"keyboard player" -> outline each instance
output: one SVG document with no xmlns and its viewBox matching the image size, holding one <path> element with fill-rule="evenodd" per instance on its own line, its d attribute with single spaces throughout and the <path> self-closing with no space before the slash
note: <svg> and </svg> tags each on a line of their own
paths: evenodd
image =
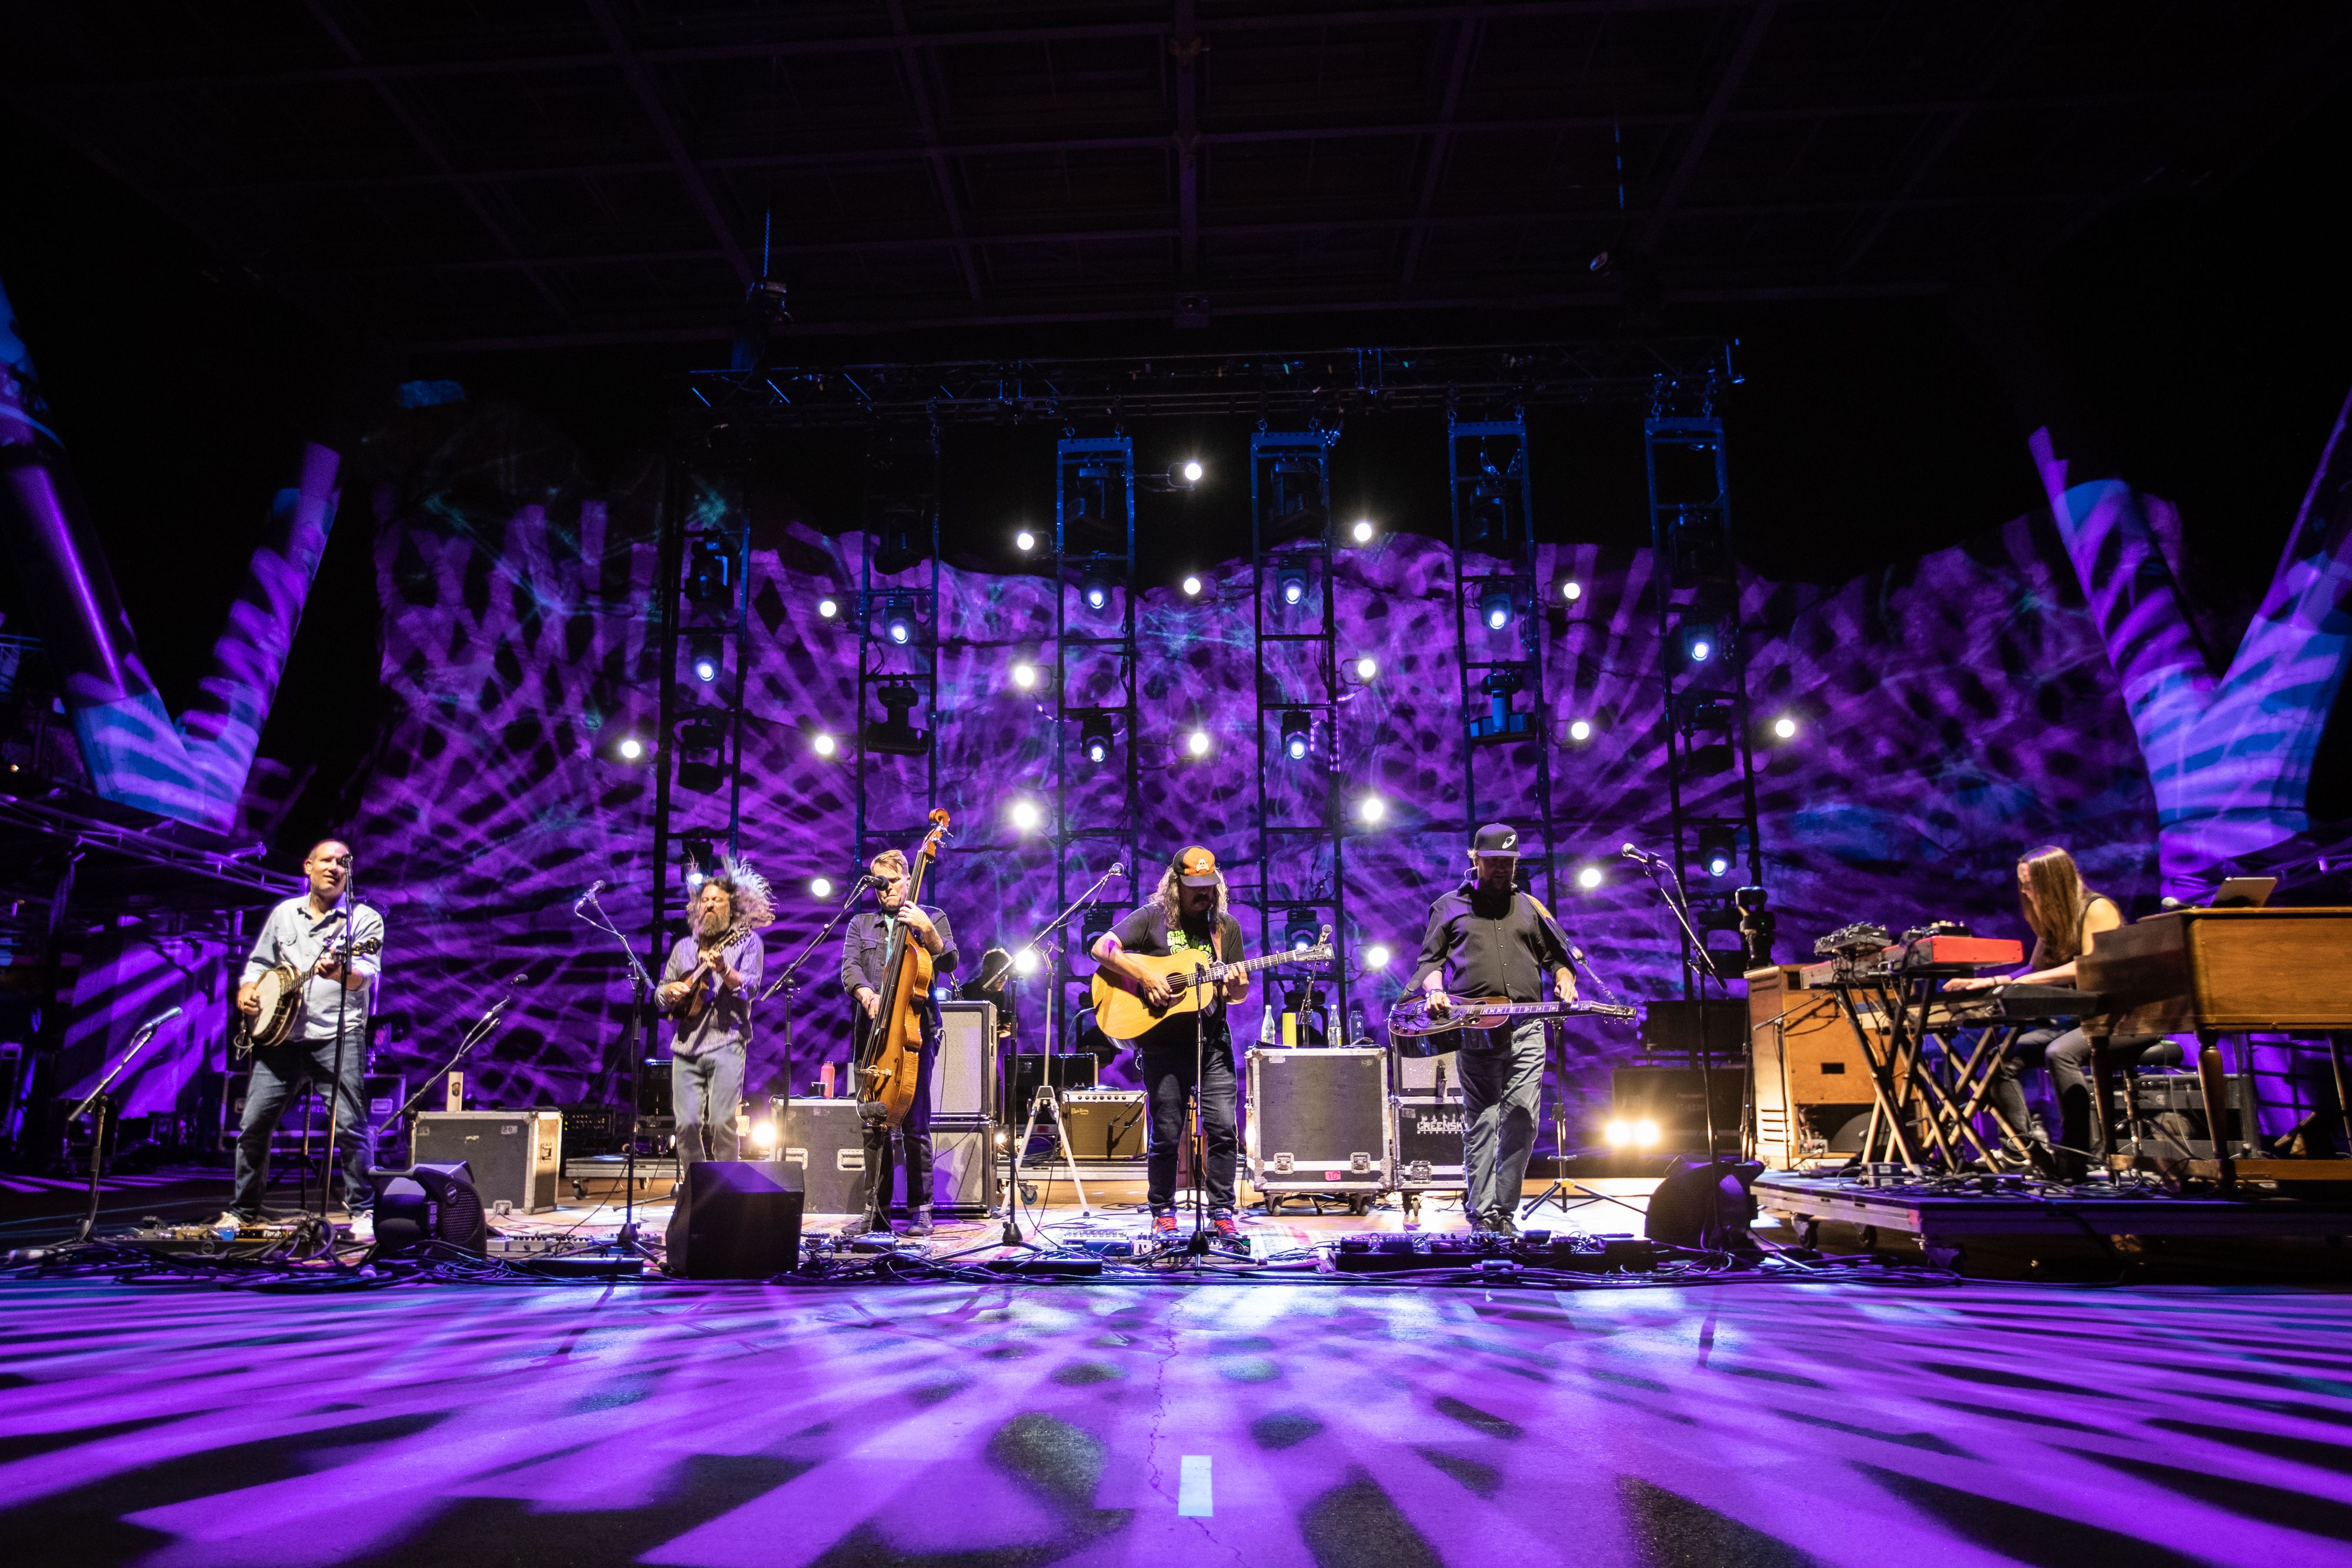
<svg viewBox="0 0 2352 1568">
<path fill-rule="evenodd" d="M 1946 990 L 1980 989 L 2009 983 L 2072 986 L 2077 982 L 2077 962 L 2099 932 L 2119 928 L 2125 923 L 2116 901 L 2087 887 L 2074 858 L 2065 849 L 2053 846 L 2035 849 L 2017 862 L 2016 873 L 2022 914 L 2037 938 L 2026 971 L 2013 976 L 1959 978 L 1947 982 Z M 2105 1148 L 2105 1129 L 2094 1129 L 2090 1040 L 2081 1028 L 2064 1019 L 2019 1032 L 1996 1071 L 1990 1097 L 2009 1125 L 2047 1145 L 2047 1137 L 2030 1119 L 2019 1075 L 2038 1060 L 2049 1072 L 2060 1113 L 2061 1131 L 2056 1162 L 2063 1176 L 2078 1180 L 2093 1151 Z M 2160 1037 L 2114 1040 L 2117 1060 L 2147 1065 L 2173 1065 L 2183 1060 L 2179 1047 Z"/>
</svg>

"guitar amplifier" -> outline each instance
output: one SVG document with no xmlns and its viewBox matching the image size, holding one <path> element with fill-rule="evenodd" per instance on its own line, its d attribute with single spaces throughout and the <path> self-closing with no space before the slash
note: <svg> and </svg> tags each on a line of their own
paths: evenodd
<svg viewBox="0 0 2352 1568">
<path fill-rule="evenodd" d="M 1400 1053 L 1396 1060 L 1396 1092 L 1402 1094 L 1439 1095 L 1458 1099 L 1462 1092 L 1458 1051 L 1449 1051 L 1433 1056 L 1417 1056 Z"/>
<path fill-rule="evenodd" d="M 2118 1154 L 2169 1160 L 2214 1158 L 2214 1151 L 2204 1092 L 2196 1071 L 2154 1071 L 2131 1076 L 2127 1103 L 2137 1120 L 2126 1114 L 2126 1093 L 2119 1083 L 2114 1104 L 2118 1134 L 2116 1145 Z M 2223 1079 L 2226 1105 L 2224 1136 L 2232 1155 L 2250 1158 L 2260 1152 L 2246 1134 L 2245 1087 L 2240 1076 L 2231 1074 Z"/>
<path fill-rule="evenodd" d="M 850 1215 L 865 1211 L 867 1184 L 857 1103 L 851 1099 L 793 1098 L 774 1097 L 769 1102 L 769 1113 L 778 1131 L 776 1158 L 803 1168 L 805 1212 L 814 1215 Z"/>
<path fill-rule="evenodd" d="M 1244 1141 L 1245 1163 L 1254 1186 L 1262 1193 L 1378 1193 L 1391 1185 L 1393 1156 L 1387 1100 L 1387 1052 L 1360 1048 L 1258 1049 L 1247 1051 L 1248 1113 Z"/>
<path fill-rule="evenodd" d="M 939 1003 L 941 1029 L 939 1049 L 929 1079 L 933 1117 L 992 1117 L 995 1114 L 996 1052 L 995 1005 L 985 1001 L 951 1000 Z"/>
<path fill-rule="evenodd" d="M 1408 1093 L 1398 1096 L 1395 1105 L 1395 1182 L 1401 1190 L 1461 1190 L 1465 1186 L 1465 1141 L 1468 1112 L 1459 1097 Z"/>
<path fill-rule="evenodd" d="M 556 1110 L 526 1111 L 419 1112 L 412 1132 L 411 1165 L 467 1163 L 472 1172 L 474 1186 L 486 1210 L 504 1200 L 515 1213 L 529 1214 L 556 1207 L 557 1181 L 562 1168 L 562 1112 Z"/>
<path fill-rule="evenodd" d="M 1081 1090 L 1066 1092 L 1062 1099 L 1062 1113 L 1075 1159 L 1084 1160 L 1139 1158 L 1144 1153 L 1148 1111 L 1147 1095 L 1136 1091 Z"/>
<path fill-rule="evenodd" d="M 1004 1106 L 1006 1121 L 1017 1123 L 1024 1120 L 1045 1071 L 1045 1054 L 1016 1051 L 1006 1058 L 1010 1093 Z M 1052 1082 L 1057 1092 L 1095 1087 L 1100 1062 L 1089 1051 L 1055 1054 L 1052 1065 Z"/>
</svg>

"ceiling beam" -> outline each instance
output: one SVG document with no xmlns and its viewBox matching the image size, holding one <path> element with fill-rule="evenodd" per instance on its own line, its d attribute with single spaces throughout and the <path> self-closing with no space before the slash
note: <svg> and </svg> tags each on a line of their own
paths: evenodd
<svg viewBox="0 0 2352 1568">
<path fill-rule="evenodd" d="M 938 115 L 933 106 L 929 78 L 929 56 L 926 49 L 901 52 L 898 57 L 915 111 L 923 146 L 923 155 L 929 167 L 950 235 L 950 242 L 969 296 L 975 303 L 983 297 L 977 258 L 967 237 L 965 218 L 956 182 L 958 175 L 946 152 Z M 904 0 L 886 0 L 894 34 L 901 37 L 914 37 L 907 19 Z"/>
<path fill-rule="evenodd" d="M 1637 237 L 1634 251 L 1641 255 L 1651 254 L 1704 156 L 1717 127 L 1721 124 L 1780 5 L 1781 0 L 1757 0 L 1734 50 L 1718 76 L 1709 100 L 1687 136 L 1681 157 Z"/>
<path fill-rule="evenodd" d="M 613 57 L 667 152 L 670 165 L 710 230 L 744 287 L 749 288 L 755 276 L 709 184 L 687 148 L 679 130 L 644 63 L 626 37 L 608 0 L 584 0 L 589 10 L 603 33 Z"/>
<path fill-rule="evenodd" d="M 1189 284 L 1197 277 L 1199 258 L 1199 133 L 1197 120 L 1197 64 L 1203 47 L 1197 25 L 1196 0 L 1174 0 L 1173 34 L 1167 46 L 1175 64 L 1175 129 L 1172 140 L 1176 162 L 1177 184 L 1179 280 Z"/>
<path fill-rule="evenodd" d="M 1476 0 L 1473 2 L 1456 25 L 1450 62 L 1441 94 L 1434 131 L 1430 135 L 1415 218 L 1407 236 L 1399 289 L 1409 294 L 1413 285 L 1447 161 L 1457 105 L 1483 28 Z"/>
</svg>

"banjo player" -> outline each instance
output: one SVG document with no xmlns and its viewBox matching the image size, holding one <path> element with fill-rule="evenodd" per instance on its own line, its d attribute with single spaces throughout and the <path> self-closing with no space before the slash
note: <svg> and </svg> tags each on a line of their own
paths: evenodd
<svg viewBox="0 0 2352 1568">
<path fill-rule="evenodd" d="M 372 1239 L 373 1138 L 362 1090 L 370 1004 L 384 925 L 377 910 L 349 899 L 353 854 L 343 841 L 328 838 L 312 846 L 302 863 L 310 891 L 275 905 L 260 929 L 236 995 L 236 1007 L 249 1022 L 261 1011 L 260 981 L 270 970 L 289 965 L 303 974 L 298 1015 L 281 1043 L 255 1045 L 250 1058 L 252 1070 L 236 1149 L 232 1202 L 214 1228 L 226 1233 L 261 1218 L 271 1138 L 287 1108 L 305 1087 L 338 1078 L 338 1028 L 341 1033 L 337 1121 L 344 1157 L 345 1201 L 356 1239 Z M 347 944 L 360 949 L 345 966 L 342 953 Z"/>
</svg>

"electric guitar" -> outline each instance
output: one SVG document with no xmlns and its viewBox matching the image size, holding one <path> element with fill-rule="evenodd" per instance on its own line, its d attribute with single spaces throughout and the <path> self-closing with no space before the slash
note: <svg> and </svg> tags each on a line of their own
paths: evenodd
<svg viewBox="0 0 2352 1568">
<path fill-rule="evenodd" d="M 1135 1040 L 1168 1018 L 1199 1009 L 1211 989 L 1231 977 L 1276 966 L 1328 962 L 1335 956 L 1330 942 L 1331 928 L 1326 925 L 1315 946 L 1285 951 L 1230 963 L 1208 961 L 1196 950 L 1160 956 L 1129 953 L 1125 958 L 1168 983 L 1172 995 L 1167 1005 L 1155 1007 L 1142 996 L 1140 983 L 1103 965 L 1094 974 L 1090 990 L 1097 1026 L 1108 1037 L 1123 1042 Z"/>
<path fill-rule="evenodd" d="M 1487 1030 L 1520 1019 L 1580 1016 L 1630 1019 L 1637 1016 L 1633 1006 L 1586 1001 L 1512 1003 L 1501 998 L 1449 998 L 1450 1009 L 1442 1015 L 1433 1011 L 1423 997 L 1400 1000 L 1391 1008 L 1388 1021 L 1391 1036 L 1421 1037 L 1465 1029 Z"/>
</svg>

